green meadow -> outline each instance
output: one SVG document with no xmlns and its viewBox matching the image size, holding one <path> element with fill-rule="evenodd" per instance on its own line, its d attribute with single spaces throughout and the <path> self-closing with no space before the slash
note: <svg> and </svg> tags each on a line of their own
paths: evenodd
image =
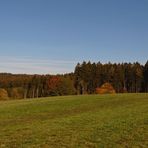
<svg viewBox="0 0 148 148">
<path fill-rule="evenodd" d="M 117 94 L 113 95 L 94 95 L 72 96 L 53 97 L 37 99 L 16 100 L 12 101 L 0 101 L 0 148 L 36 148 L 40 147 L 47 148 L 94 148 L 123 148 L 130 148 L 135 147 L 148 148 L 148 94 Z"/>
</svg>

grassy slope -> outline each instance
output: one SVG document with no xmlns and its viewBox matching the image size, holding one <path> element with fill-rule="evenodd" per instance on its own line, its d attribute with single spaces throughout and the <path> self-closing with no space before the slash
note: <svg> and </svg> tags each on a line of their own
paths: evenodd
<svg viewBox="0 0 148 148">
<path fill-rule="evenodd" d="M 137 147 L 148 147 L 148 141 L 147 143 L 148 135 L 148 94 L 120 94 L 118 95 L 107 95 L 79 96 L 57 97 L 43 99 L 39 99 L 16 101 L 0 102 L 0 147 L 50 147 L 67 147 L 73 148 L 80 147 Z"/>
</svg>

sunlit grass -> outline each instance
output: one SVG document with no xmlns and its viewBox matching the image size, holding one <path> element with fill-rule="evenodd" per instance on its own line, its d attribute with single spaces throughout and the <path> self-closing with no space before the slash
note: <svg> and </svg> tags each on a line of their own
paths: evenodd
<svg viewBox="0 0 148 148">
<path fill-rule="evenodd" d="M 80 147 L 84 148 L 89 147 L 148 147 L 148 141 L 147 143 L 148 133 L 148 94 L 120 94 L 116 95 L 90 95 L 80 96 L 54 97 L 38 99 L 33 99 L 13 101 L 6 101 L 0 102 L 0 147 L 53 147 L 57 148 L 66 147 L 73 148 Z"/>
</svg>

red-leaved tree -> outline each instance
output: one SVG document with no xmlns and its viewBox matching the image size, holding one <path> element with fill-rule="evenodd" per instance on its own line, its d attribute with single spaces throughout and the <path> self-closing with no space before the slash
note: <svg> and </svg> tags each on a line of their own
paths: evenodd
<svg viewBox="0 0 148 148">
<path fill-rule="evenodd" d="M 58 95 L 58 85 L 59 85 L 61 80 L 60 77 L 56 76 L 53 76 L 47 80 L 48 92 L 49 95 Z"/>
</svg>

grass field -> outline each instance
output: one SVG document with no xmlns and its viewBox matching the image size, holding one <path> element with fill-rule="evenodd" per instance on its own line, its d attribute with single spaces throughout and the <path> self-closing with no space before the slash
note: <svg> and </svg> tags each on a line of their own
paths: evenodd
<svg viewBox="0 0 148 148">
<path fill-rule="evenodd" d="M 117 95 L 96 95 L 57 97 L 55 97 L 40 99 L 9 101 L 0 102 L 0 148 L 5 147 L 32 148 L 32 147 L 36 148 L 41 147 L 50 148 L 54 147 L 55 148 L 96 148 L 108 148 L 113 147 L 117 148 L 124 147 L 130 148 L 135 147 L 148 148 L 148 94 L 119 94 Z"/>
</svg>

